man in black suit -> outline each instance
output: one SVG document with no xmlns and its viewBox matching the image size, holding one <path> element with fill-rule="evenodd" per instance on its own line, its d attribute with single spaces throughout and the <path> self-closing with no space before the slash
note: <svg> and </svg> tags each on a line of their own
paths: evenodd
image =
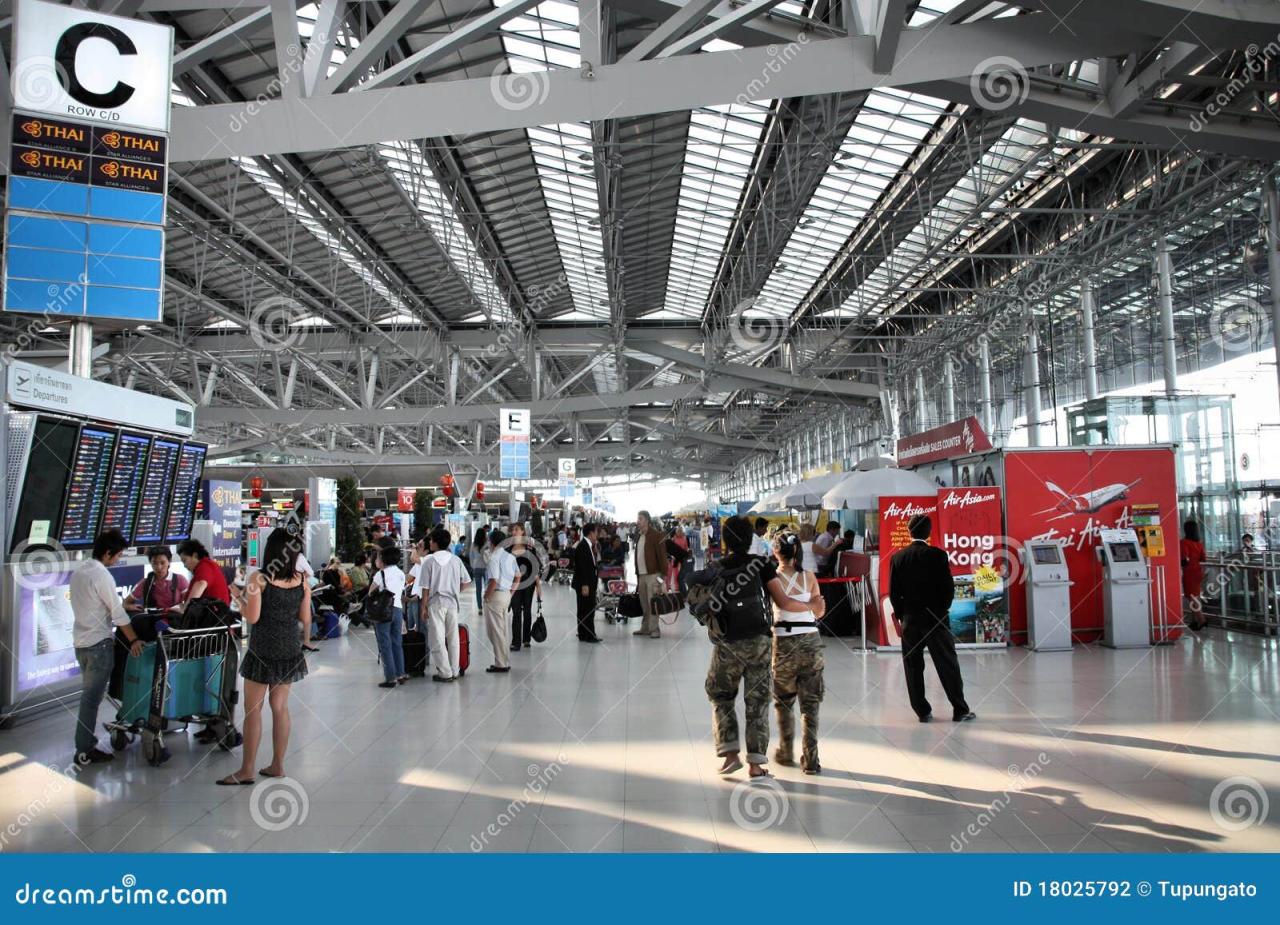
<svg viewBox="0 0 1280 925">
<path fill-rule="evenodd" d="M 582 536 L 573 551 L 573 582 L 577 603 L 577 636 L 580 641 L 594 643 L 602 641 L 595 632 L 595 613 L 597 604 L 598 578 L 597 556 L 593 545 L 596 531 L 596 523 L 586 523 L 582 529 Z"/>
<path fill-rule="evenodd" d="M 953 720 L 958 722 L 977 719 L 964 699 L 962 679 L 948 616 L 954 596 L 954 583 L 946 553 L 942 549 L 928 545 L 932 524 L 928 515 L 915 515 L 908 524 L 913 541 L 911 545 L 895 553 L 890 562 L 889 595 L 895 614 L 902 623 L 902 656 L 911 706 L 921 722 L 930 722 L 933 711 L 925 695 L 924 668 L 924 648 L 928 649 L 941 683 L 953 709 Z"/>
</svg>

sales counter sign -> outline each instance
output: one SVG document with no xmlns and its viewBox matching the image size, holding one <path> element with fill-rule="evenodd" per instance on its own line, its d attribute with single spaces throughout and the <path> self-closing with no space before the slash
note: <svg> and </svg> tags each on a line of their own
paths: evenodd
<svg viewBox="0 0 1280 925">
<path fill-rule="evenodd" d="M 14 99 L 4 222 L 5 253 L 3 310 L 13 312 L 144 322 L 162 319 L 164 233 L 173 30 L 166 26 L 35 0 L 18 0 L 15 13 L 12 83 Z"/>
</svg>

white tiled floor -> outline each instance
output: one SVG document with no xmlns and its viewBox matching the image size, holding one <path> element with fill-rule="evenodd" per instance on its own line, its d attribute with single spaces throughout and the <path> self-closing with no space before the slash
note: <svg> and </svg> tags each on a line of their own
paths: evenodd
<svg viewBox="0 0 1280 925">
<path fill-rule="evenodd" d="M 73 780 L 64 776 L 74 719 L 64 710 L 0 734 L 0 849 L 7 851 L 844 851 L 947 852 L 1280 851 L 1280 649 L 1274 641 L 1215 633 L 1154 650 L 1118 652 L 1095 648 L 1039 656 L 1021 649 L 962 655 L 968 695 L 980 721 L 955 726 L 930 672 L 930 695 L 944 721 L 920 726 L 908 708 L 898 658 L 853 653 L 839 640 L 828 640 L 820 778 L 777 766 L 770 784 L 718 779 L 703 682 L 709 651 L 703 632 L 685 616 L 658 641 L 633 637 L 628 627 L 601 625 L 604 646 L 576 643 L 568 591 L 552 587 L 547 602 L 551 642 L 515 655 L 509 676 L 485 675 L 487 645 L 473 616 L 473 672 L 453 686 L 418 679 L 394 691 L 381 691 L 368 629 L 324 644 L 293 696 L 294 731 L 286 769 L 296 783 L 220 789 L 212 781 L 235 767 L 238 758 L 172 734 L 172 759 L 160 769 L 146 766 L 136 746 Z"/>
</svg>

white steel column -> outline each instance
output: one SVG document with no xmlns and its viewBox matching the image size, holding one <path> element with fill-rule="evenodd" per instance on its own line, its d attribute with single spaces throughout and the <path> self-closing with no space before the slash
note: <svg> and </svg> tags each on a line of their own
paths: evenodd
<svg viewBox="0 0 1280 925">
<path fill-rule="evenodd" d="M 916 426 L 917 432 L 923 432 L 929 428 L 929 418 L 927 412 L 927 401 L 923 370 L 917 368 L 915 375 L 916 409 Z"/>
<path fill-rule="evenodd" d="M 1094 317 L 1094 296 L 1092 280 L 1086 276 L 1081 280 L 1080 301 L 1082 320 L 1085 399 L 1090 400 L 1098 398 L 1097 362 Z"/>
<path fill-rule="evenodd" d="M 1277 190 L 1277 174 L 1269 174 L 1265 181 L 1265 202 L 1267 214 L 1267 252 L 1272 320 L 1272 334 L 1277 358 L 1280 358 L 1280 194 Z M 1277 384 L 1280 388 L 1280 361 L 1277 363 Z"/>
<path fill-rule="evenodd" d="M 981 422 L 990 437 L 994 431 L 991 366 L 990 341 L 986 334 L 979 337 L 979 385 Z"/>
<path fill-rule="evenodd" d="M 1029 318 L 1026 342 L 1024 370 L 1024 402 L 1028 434 L 1028 444 L 1033 447 L 1040 446 L 1040 413 L 1041 407 L 1040 380 L 1038 349 L 1038 339 L 1034 319 Z"/>
<path fill-rule="evenodd" d="M 944 359 L 944 398 L 945 424 L 956 420 L 957 413 L 956 408 L 955 359 L 951 354 L 947 354 Z"/>
<path fill-rule="evenodd" d="M 1176 346 L 1173 309 L 1172 284 L 1172 266 L 1167 242 L 1162 238 L 1157 244 L 1156 257 L 1157 282 L 1163 362 L 1163 370 L 1166 394 L 1174 394 L 1177 390 Z"/>
<path fill-rule="evenodd" d="M 70 331 L 68 369 L 71 375 L 86 378 L 92 378 L 93 342 L 93 324 L 87 321 L 72 321 Z"/>
</svg>

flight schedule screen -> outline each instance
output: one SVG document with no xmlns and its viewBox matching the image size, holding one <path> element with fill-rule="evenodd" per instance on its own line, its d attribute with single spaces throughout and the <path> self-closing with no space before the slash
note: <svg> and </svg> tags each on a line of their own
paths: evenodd
<svg viewBox="0 0 1280 925">
<path fill-rule="evenodd" d="M 186 442 L 181 448 L 174 482 L 172 502 L 169 512 L 164 538 L 166 542 L 177 542 L 189 538 L 196 503 L 207 450 L 207 446 Z"/>
<path fill-rule="evenodd" d="M 181 443 L 157 437 L 152 442 L 152 448 L 144 476 L 134 536 L 134 544 L 158 543 L 162 540 L 168 506 L 174 483 L 175 473 L 180 453 Z"/>
<path fill-rule="evenodd" d="M 60 532 L 61 543 L 68 548 L 86 547 L 93 544 L 105 504 L 114 451 L 118 436 L 116 431 L 84 426 L 80 431 L 69 481 Z"/>
<path fill-rule="evenodd" d="M 118 446 L 111 469 L 101 529 L 119 529 L 128 540 L 132 537 L 139 506 L 152 441 L 151 437 L 127 432 L 121 432 Z"/>
</svg>

